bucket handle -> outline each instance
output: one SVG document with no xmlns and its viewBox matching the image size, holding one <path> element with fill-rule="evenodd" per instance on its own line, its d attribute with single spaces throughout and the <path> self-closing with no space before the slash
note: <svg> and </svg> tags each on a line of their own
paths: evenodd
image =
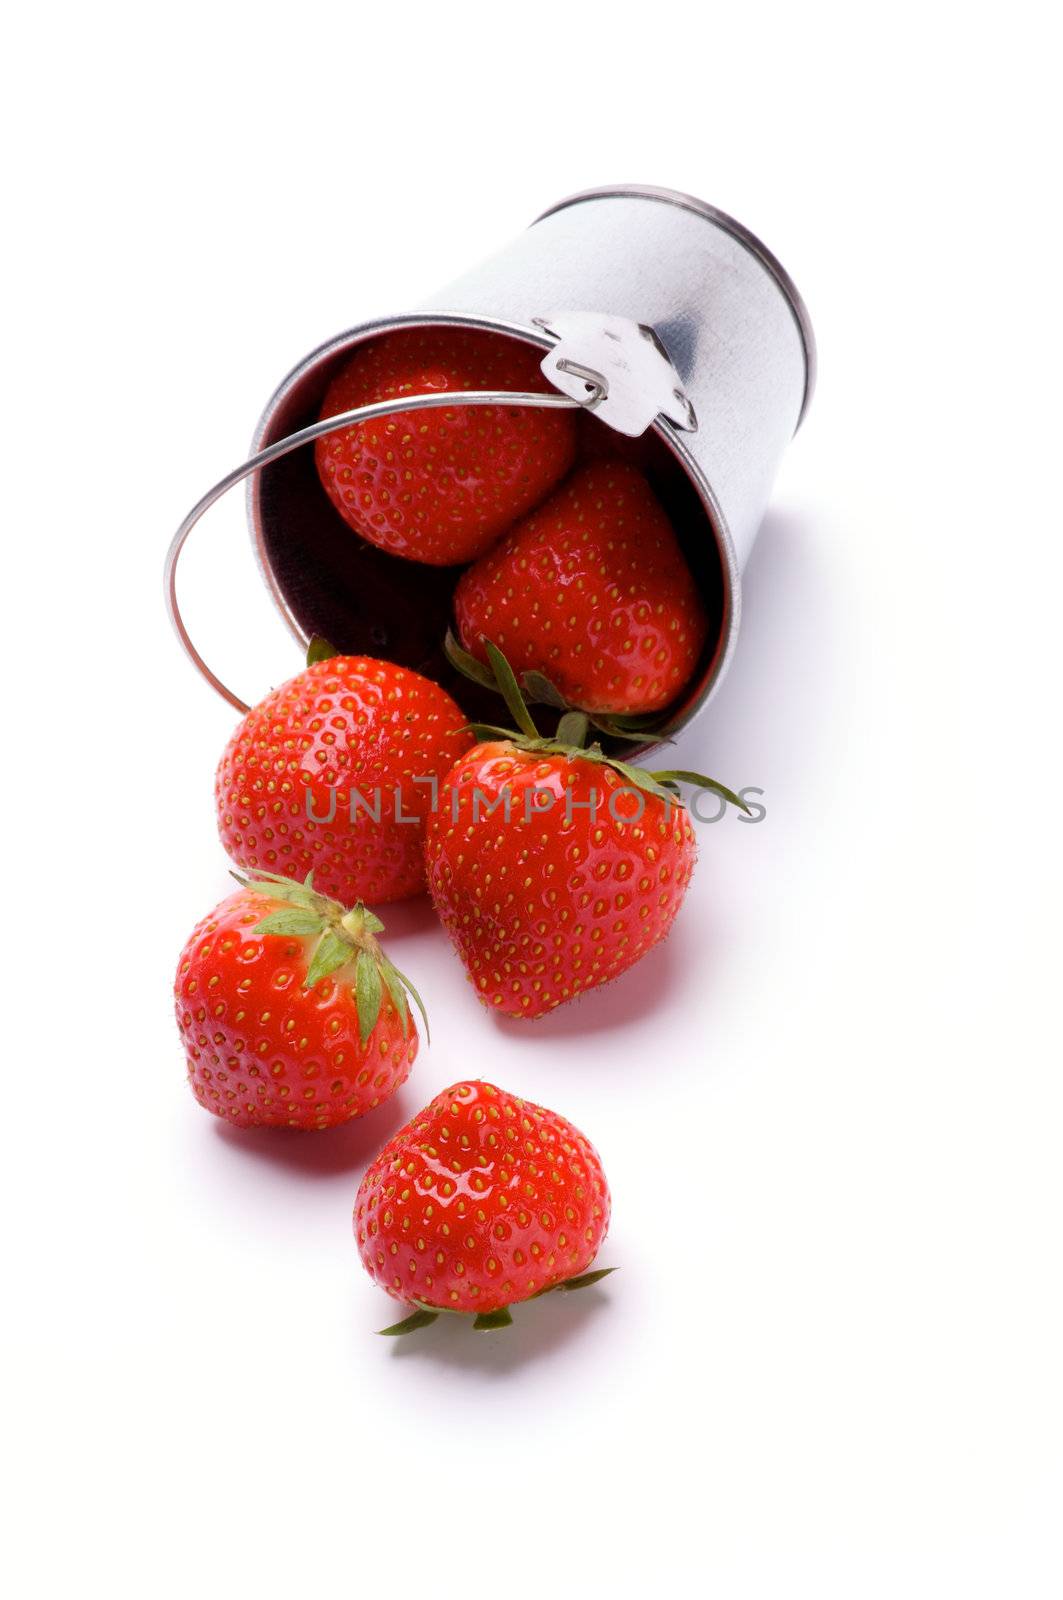
<svg viewBox="0 0 1063 1600">
<path fill-rule="evenodd" d="M 335 431 L 391 415 L 438 407 L 486 405 L 515 407 L 595 410 L 608 396 L 608 382 L 601 375 L 582 368 L 578 375 L 586 383 L 586 398 L 578 399 L 565 394 L 499 391 L 441 391 L 374 403 L 319 420 L 266 447 L 220 479 L 191 509 L 174 534 L 165 561 L 164 577 L 166 610 L 184 651 L 204 679 L 241 715 L 251 708 L 217 677 L 194 645 L 182 617 L 177 596 L 176 577 L 179 559 L 190 533 L 207 511 L 234 486 L 301 446 Z"/>
</svg>

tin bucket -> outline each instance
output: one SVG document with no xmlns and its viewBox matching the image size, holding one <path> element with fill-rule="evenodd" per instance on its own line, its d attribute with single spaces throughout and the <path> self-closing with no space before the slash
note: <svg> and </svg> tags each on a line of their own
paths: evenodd
<svg viewBox="0 0 1063 1600">
<path fill-rule="evenodd" d="M 250 529 L 262 574 L 291 631 L 302 644 L 320 634 L 342 651 L 396 660 L 442 682 L 477 717 L 484 711 L 477 689 L 456 675 L 442 652 L 458 570 L 430 567 L 384 553 L 358 537 L 336 513 L 318 479 L 311 450 L 296 447 L 354 417 L 317 422 L 328 383 L 357 347 L 400 327 L 444 324 L 483 329 L 539 346 L 558 395 L 521 397 L 524 404 L 584 405 L 584 448 L 629 456 L 646 472 L 675 529 L 710 616 L 710 639 L 694 677 L 654 731 L 662 737 L 686 726 L 707 704 L 733 656 L 741 612 L 741 575 L 763 516 L 782 452 L 807 410 L 815 377 L 815 343 L 806 309 L 786 271 L 742 225 L 697 199 L 666 189 L 629 185 L 586 191 L 552 207 L 506 248 L 409 313 L 361 324 L 320 346 L 292 370 L 269 400 L 254 436 L 254 456 L 203 497 L 174 538 L 167 576 L 171 614 L 185 647 L 213 686 L 240 710 L 245 703 L 217 679 L 195 651 L 180 620 L 174 581 L 177 555 L 192 526 L 219 495 L 246 477 Z M 425 404 L 455 403 L 452 392 L 425 398 Z M 492 403 L 492 396 L 462 396 L 465 403 Z"/>
</svg>

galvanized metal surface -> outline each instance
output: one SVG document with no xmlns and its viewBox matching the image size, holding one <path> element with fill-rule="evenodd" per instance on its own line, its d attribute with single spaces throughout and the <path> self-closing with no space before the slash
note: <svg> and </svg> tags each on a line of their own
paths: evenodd
<svg viewBox="0 0 1063 1600">
<path fill-rule="evenodd" d="M 704 537 L 714 542 L 720 563 L 719 635 L 697 683 L 692 684 L 665 731 L 684 726 L 709 702 L 733 655 L 741 616 L 741 575 L 763 516 L 781 456 L 807 409 L 815 378 L 815 346 L 807 311 L 783 267 L 747 229 L 707 204 L 675 191 L 630 185 L 586 192 L 561 202 L 498 253 L 410 312 L 356 326 L 313 351 L 286 377 L 266 406 L 253 442 L 259 452 L 316 418 L 328 380 L 358 344 L 395 328 L 439 323 L 498 331 L 549 349 L 551 342 L 542 325 L 590 312 L 650 326 L 675 369 L 698 426 L 689 433 L 660 418 L 653 429 L 694 489 L 704 518 Z M 257 472 L 248 479 L 248 513 L 260 567 L 278 606 L 298 639 L 307 636 L 291 604 L 291 571 L 279 575 L 276 550 L 288 535 L 269 506 Z"/>
</svg>

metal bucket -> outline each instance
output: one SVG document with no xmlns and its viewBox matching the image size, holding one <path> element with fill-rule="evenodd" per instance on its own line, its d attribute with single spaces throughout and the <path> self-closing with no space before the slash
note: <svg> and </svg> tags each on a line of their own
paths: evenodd
<svg viewBox="0 0 1063 1600">
<path fill-rule="evenodd" d="M 647 381 L 643 349 L 618 356 L 614 376 L 629 398 L 667 372 L 665 395 L 651 393 L 642 434 L 604 406 L 581 421 L 587 450 L 626 454 L 645 471 L 672 521 L 710 613 L 710 639 L 694 679 L 661 723 L 661 735 L 687 725 L 721 682 L 735 647 L 741 607 L 741 574 L 764 512 L 782 452 L 808 407 L 815 375 L 815 344 L 804 304 L 782 266 L 745 228 L 705 203 L 673 191 L 634 185 L 588 191 L 557 204 L 503 250 L 409 313 L 358 325 L 315 350 L 288 374 L 267 404 L 254 437 L 255 453 L 284 449 L 282 441 L 317 422 L 328 383 L 356 347 L 395 328 L 435 323 L 482 328 L 554 351 L 552 378 L 559 388 L 579 397 L 585 363 L 557 359 L 560 351 L 579 350 L 588 325 L 596 369 L 615 353 L 595 335 L 612 327 L 648 335 L 662 361 Z M 392 659 L 433 676 L 468 703 L 471 686 L 456 678 L 441 651 L 458 570 L 427 567 L 378 551 L 352 532 L 333 509 L 318 481 L 312 451 L 301 448 L 231 474 L 224 487 L 247 475 L 249 522 L 260 567 L 280 611 L 301 643 L 320 633 L 341 650 Z M 243 704 L 208 672 L 212 682 L 235 705 Z M 668 406 L 667 383 L 682 404 Z"/>
</svg>

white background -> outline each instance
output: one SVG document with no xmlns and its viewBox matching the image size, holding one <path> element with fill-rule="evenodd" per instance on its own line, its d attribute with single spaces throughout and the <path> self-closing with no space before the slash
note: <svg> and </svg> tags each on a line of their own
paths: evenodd
<svg viewBox="0 0 1063 1600">
<path fill-rule="evenodd" d="M 12 1595 L 240 1595 L 657 1593 L 662 1584 L 730 1597 L 1057 1597 L 1061 1588 L 1059 872 L 1060 386 L 1058 88 L 1044 7 L 627 5 L 285 6 L 48 6 L 7 24 L 4 563 L 4 1112 L 8 1543 Z M 392 913 L 393 952 L 431 1002 L 435 1039 L 396 1102 L 362 1123 L 323 1137 L 235 1136 L 206 1117 L 189 1096 L 169 998 L 175 956 L 192 924 L 228 887 L 212 816 L 212 769 L 234 719 L 182 659 L 163 618 L 159 565 L 172 528 L 200 491 L 240 458 L 272 385 L 313 344 L 358 320 L 413 304 L 577 188 L 628 179 L 689 189 L 743 219 L 783 258 L 809 302 L 821 347 L 821 384 L 751 561 L 738 659 L 710 714 L 674 758 L 766 790 L 767 820 L 703 829 L 697 878 L 672 939 L 619 984 L 530 1027 L 482 1012 L 425 906 Z M 497 1336 L 443 1324 L 400 1346 L 373 1337 L 392 1309 L 359 1268 L 348 1219 L 359 1176 L 377 1146 L 441 1086 L 479 1074 L 568 1114 L 600 1147 L 615 1195 L 615 1223 L 601 1259 L 622 1268 L 600 1292 L 531 1306 Z M 205 525 L 185 583 L 191 619 L 239 690 L 255 696 L 299 667 L 294 646 L 259 588 L 237 505 Z"/>
</svg>

